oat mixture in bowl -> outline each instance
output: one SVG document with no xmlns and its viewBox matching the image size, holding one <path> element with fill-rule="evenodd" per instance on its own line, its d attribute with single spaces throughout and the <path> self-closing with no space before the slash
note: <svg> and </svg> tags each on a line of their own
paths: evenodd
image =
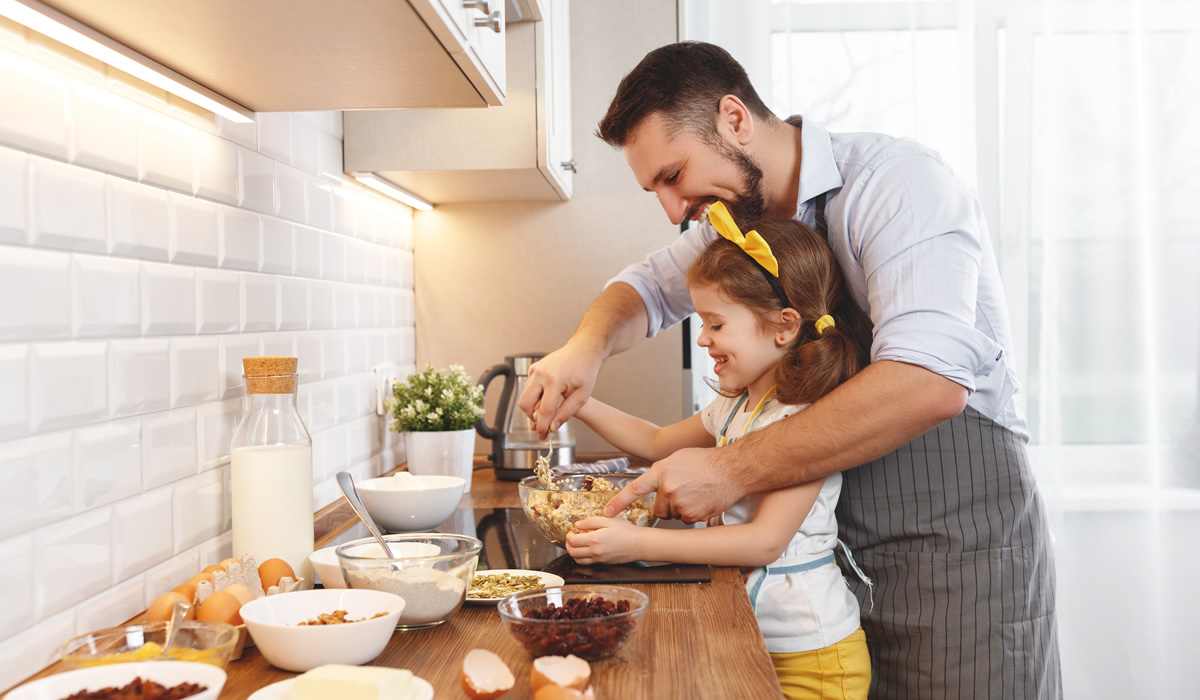
<svg viewBox="0 0 1200 700">
<path fill-rule="evenodd" d="M 523 479 L 517 484 L 524 513 L 536 529 L 548 540 L 560 546 L 565 546 L 567 534 L 578 531 L 573 523 L 593 515 L 602 516 L 604 505 L 622 488 L 638 476 L 634 474 L 581 474 L 553 475 L 547 470 L 539 469 L 535 475 Z M 643 527 L 652 526 L 656 521 L 652 508 L 653 494 L 636 501 L 616 516 Z"/>
</svg>

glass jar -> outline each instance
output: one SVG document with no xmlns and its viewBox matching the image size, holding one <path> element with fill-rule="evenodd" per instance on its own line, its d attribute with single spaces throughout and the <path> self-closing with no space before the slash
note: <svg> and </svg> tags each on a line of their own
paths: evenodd
<svg viewBox="0 0 1200 700">
<path fill-rule="evenodd" d="M 268 559 L 278 558 L 287 562 L 309 588 L 312 584 L 311 565 L 307 557 L 314 550 L 312 440 L 296 407 L 298 358 L 279 356 L 260 356 L 243 358 L 245 389 L 241 418 L 235 431 L 231 447 L 232 533 L 233 556 L 251 554 L 259 564 Z"/>
</svg>

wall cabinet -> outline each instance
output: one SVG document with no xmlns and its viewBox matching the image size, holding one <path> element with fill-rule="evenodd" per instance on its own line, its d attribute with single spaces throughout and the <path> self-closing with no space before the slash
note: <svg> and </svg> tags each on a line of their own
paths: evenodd
<svg viewBox="0 0 1200 700">
<path fill-rule="evenodd" d="M 506 90 L 504 0 L 354 0 L 348 3 L 325 0 L 209 0 L 187 3 L 149 0 L 40 0 L 41 4 L 57 10 L 145 56 L 253 111 L 290 111 L 444 107 L 480 107 L 503 104 Z M 39 0 L 21 0 L 34 6 Z"/>
<path fill-rule="evenodd" d="M 347 172 L 372 172 L 434 203 L 549 200 L 567 200 L 571 196 L 575 166 L 571 150 L 569 0 L 541 0 L 542 22 L 509 23 L 507 40 L 508 90 L 504 106 L 482 110 L 448 110 L 357 111 L 344 113 L 344 167 Z"/>
</svg>

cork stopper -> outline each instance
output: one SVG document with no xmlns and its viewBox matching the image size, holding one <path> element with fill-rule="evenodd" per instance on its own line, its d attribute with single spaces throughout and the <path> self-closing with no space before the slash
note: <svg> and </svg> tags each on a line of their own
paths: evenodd
<svg viewBox="0 0 1200 700">
<path fill-rule="evenodd" d="M 243 365 L 246 391 L 250 394 L 289 394 L 295 392 L 298 358 L 286 356 L 256 356 L 243 358 Z"/>
</svg>

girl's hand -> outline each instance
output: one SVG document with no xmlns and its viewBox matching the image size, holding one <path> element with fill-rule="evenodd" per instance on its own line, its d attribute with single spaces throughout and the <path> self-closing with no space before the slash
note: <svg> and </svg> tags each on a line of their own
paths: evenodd
<svg viewBox="0 0 1200 700">
<path fill-rule="evenodd" d="M 622 519 L 598 517 L 589 517 L 576 523 L 576 527 L 585 532 L 567 534 L 566 550 L 577 563 L 585 565 L 606 563 L 610 564 L 630 562 L 641 558 L 638 554 L 637 541 L 639 534 L 636 526 Z"/>
</svg>

